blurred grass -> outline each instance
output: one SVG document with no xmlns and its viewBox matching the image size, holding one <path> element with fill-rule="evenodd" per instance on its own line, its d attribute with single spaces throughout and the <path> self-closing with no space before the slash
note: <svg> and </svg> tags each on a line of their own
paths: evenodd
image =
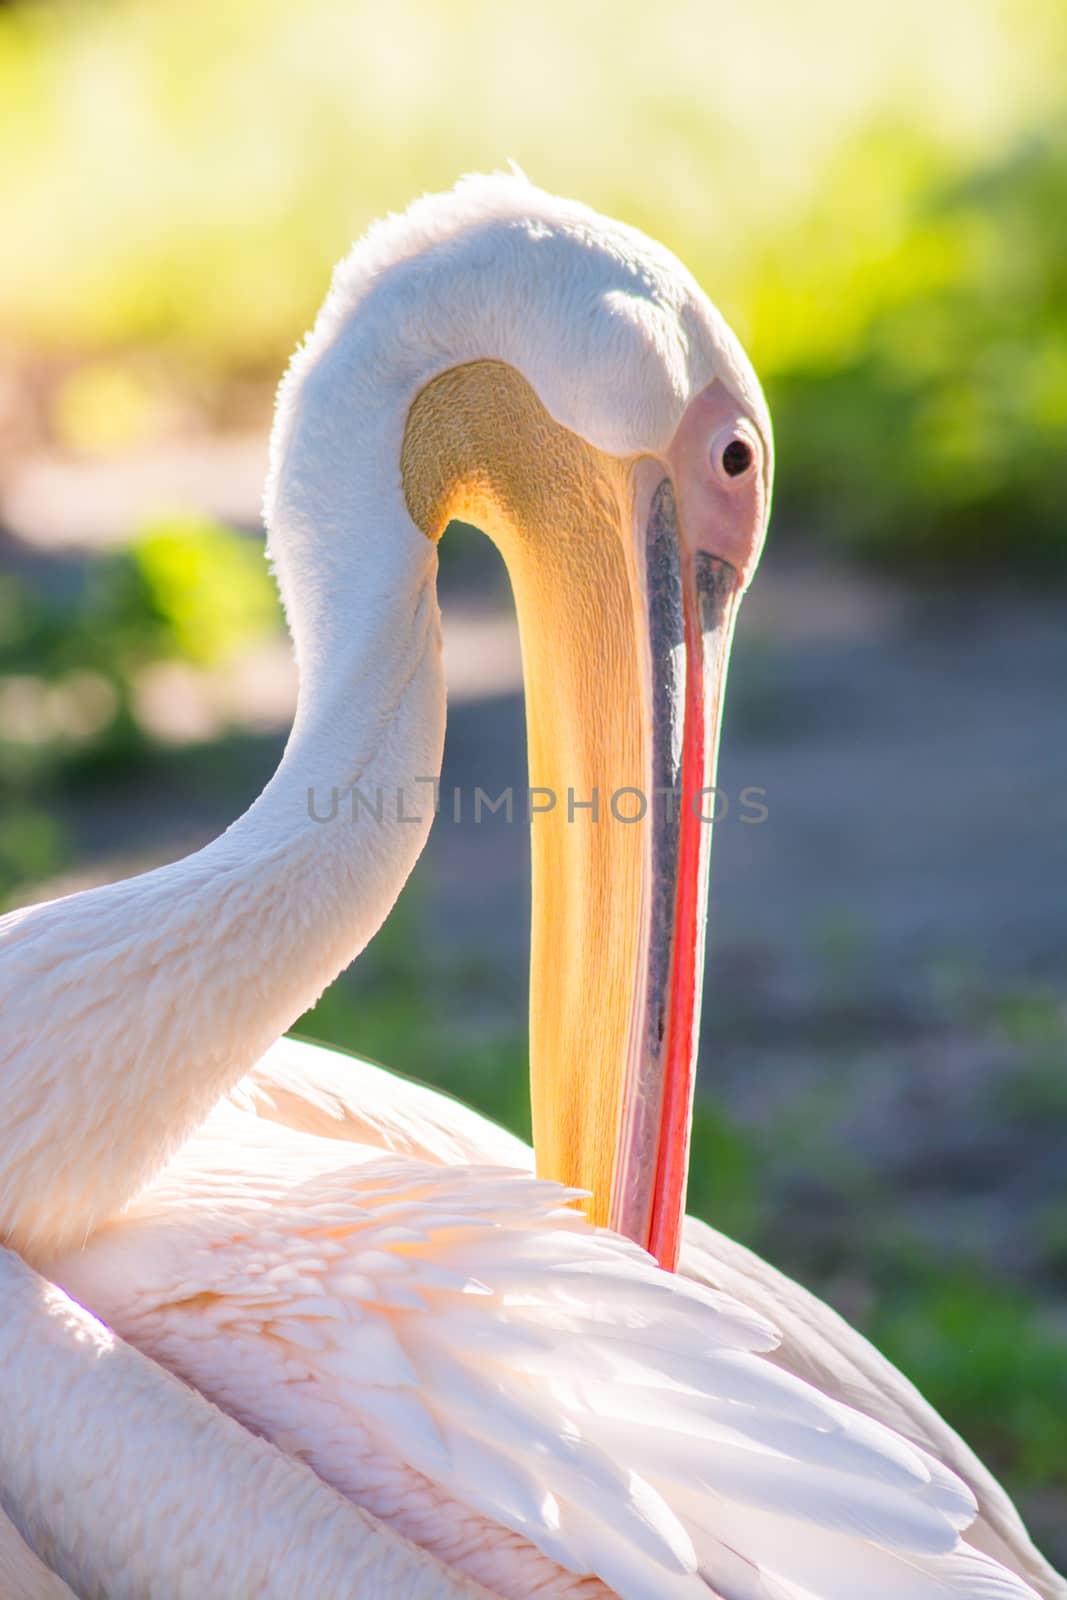
<svg viewBox="0 0 1067 1600">
<path fill-rule="evenodd" d="M 962 1431 L 978 1454 L 1011 1482 L 1017 1494 L 1028 1490 L 1067 1491 L 1067 1466 L 1063 1446 L 1067 1401 L 1067 1340 L 1035 1300 L 1014 1286 L 1000 1285 L 981 1272 L 919 1256 L 904 1269 L 898 1263 L 891 1282 L 884 1285 L 867 1330 L 876 1343 Z"/>
<path fill-rule="evenodd" d="M 57 799 L 109 769 L 128 773 L 152 755 L 155 739 L 138 703 L 138 678 L 146 668 L 179 661 L 198 667 L 224 665 L 241 648 L 275 630 L 280 624 L 280 604 L 259 547 L 232 531 L 198 516 L 153 520 L 124 547 L 95 560 L 84 570 L 76 593 L 51 593 L 20 574 L 0 572 L 0 903 L 24 881 L 38 881 L 68 865 L 65 830 L 52 812 Z"/>
<path fill-rule="evenodd" d="M 128 556 L 137 579 L 143 587 L 146 612 L 155 622 L 161 650 L 207 666 L 224 662 L 252 640 L 263 637 L 279 626 L 279 600 L 258 546 L 205 518 L 185 518 L 153 523 L 132 544 Z"/>
<path fill-rule="evenodd" d="M 350 979 L 338 980 L 293 1028 L 298 1036 L 342 1047 L 420 1082 L 442 1089 L 528 1141 L 531 1137 L 526 1037 L 502 1029 L 480 1034 L 442 1019 L 442 990 L 449 989 L 448 971 L 435 964 L 433 984 L 426 983 L 429 967 L 421 966 L 411 951 L 419 949 L 418 924 L 411 888 L 407 889 Z M 453 990 L 446 998 L 453 1007 L 459 998 Z"/>
<path fill-rule="evenodd" d="M 1004 560 L 1016 573 L 1027 566 L 1050 567 L 1067 554 L 1067 120 L 1027 138 L 990 165 L 921 190 L 900 238 L 877 262 L 877 287 L 858 337 L 827 352 L 800 350 L 774 381 L 785 513 L 834 545 L 891 560 L 897 573 L 936 564 L 966 577 Z M 863 286 L 846 281 L 837 288 L 843 305 L 863 303 Z M 880 143 L 868 152 L 870 181 L 879 169 Z M 862 281 L 872 264 L 862 262 L 855 270 Z"/>
</svg>

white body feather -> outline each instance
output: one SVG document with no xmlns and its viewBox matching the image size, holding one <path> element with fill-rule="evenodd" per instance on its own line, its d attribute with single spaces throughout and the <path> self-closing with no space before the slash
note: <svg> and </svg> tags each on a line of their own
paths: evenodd
<svg viewBox="0 0 1067 1600">
<path fill-rule="evenodd" d="M 355 1591 L 368 1600 L 488 1600 L 485 1593 L 391 1533 L 271 1445 L 249 1433 L 123 1342 L 55 1286 L 41 1279 L 11 1252 L 0 1249 L 0 1501 L 14 1521 L 0 1523 L 0 1576 L 11 1572 L 26 1600 L 60 1600 L 72 1591 L 83 1600 L 252 1600 L 291 1600 L 294 1595 L 315 1595 L 317 1600 L 349 1600 Z M 3 1590 L 4 1600 L 16 1600 L 20 1589 Z"/>
<path fill-rule="evenodd" d="M 316 1047 L 283 1040 L 126 1214 L 49 1272 L 117 1332 L 399 1532 L 501 1597 L 597 1595 L 588 1573 L 625 1600 L 699 1600 L 699 1596 L 911 1600 L 937 1594 L 1001 1600 L 1034 1592 L 959 1538 L 977 1510 L 972 1493 L 928 1454 L 772 1364 L 776 1325 L 732 1296 L 671 1278 L 619 1237 L 591 1229 L 558 1188 L 528 1176 L 529 1152 L 517 1141 L 447 1098 Z"/>
</svg>

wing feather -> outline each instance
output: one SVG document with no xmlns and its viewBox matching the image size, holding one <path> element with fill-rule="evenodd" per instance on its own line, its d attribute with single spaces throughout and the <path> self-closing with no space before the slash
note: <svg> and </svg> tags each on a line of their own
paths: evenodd
<svg viewBox="0 0 1067 1600">
<path fill-rule="evenodd" d="M 591 1226 L 568 1204 L 571 1193 L 511 1169 L 444 1167 L 388 1155 L 355 1160 L 353 1147 L 261 1123 L 256 1138 L 232 1142 L 217 1128 L 201 1149 L 184 1152 L 168 1193 L 149 1194 L 62 1270 L 61 1281 L 136 1341 L 345 1489 L 358 1494 L 360 1460 L 368 1452 L 438 1485 L 453 1499 L 527 1539 L 561 1568 L 597 1576 L 626 1600 L 696 1600 L 711 1588 L 729 1600 L 855 1600 L 1023 1600 L 1026 1584 L 959 1543 L 976 1507 L 967 1488 L 920 1449 L 826 1396 L 766 1359 L 778 1335 L 770 1319 L 724 1292 L 664 1274 L 635 1246 Z"/>
<path fill-rule="evenodd" d="M 969 1534 L 970 1543 L 1023 1575 L 1046 1600 L 1067 1600 L 1067 1584 L 1037 1552 L 1007 1494 L 954 1430 L 871 1344 L 824 1303 L 742 1246 L 696 1220 L 688 1218 L 680 1271 L 725 1291 L 778 1326 L 782 1339 L 771 1359 L 829 1395 L 890 1428 L 947 1465 L 949 1479 L 957 1474 L 975 1491 L 980 1513 Z M 529 1170 L 533 1158 L 529 1149 L 505 1134 L 484 1118 L 435 1091 L 339 1053 L 284 1039 L 265 1056 L 249 1080 L 253 1109 L 266 1116 L 336 1138 L 357 1139 L 441 1161 L 501 1161 Z"/>
</svg>

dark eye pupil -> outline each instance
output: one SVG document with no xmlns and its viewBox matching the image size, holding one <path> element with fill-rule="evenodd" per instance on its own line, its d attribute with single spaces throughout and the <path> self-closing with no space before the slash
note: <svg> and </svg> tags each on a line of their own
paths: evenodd
<svg viewBox="0 0 1067 1600">
<path fill-rule="evenodd" d="M 752 448 L 748 442 L 739 438 L 735 438 L 728 443 L 724 449 L 721 460 L 723 468 L 728 476 L 735 477 L 745 473 L 752 463 L 753 455 Z"/>
</svg>

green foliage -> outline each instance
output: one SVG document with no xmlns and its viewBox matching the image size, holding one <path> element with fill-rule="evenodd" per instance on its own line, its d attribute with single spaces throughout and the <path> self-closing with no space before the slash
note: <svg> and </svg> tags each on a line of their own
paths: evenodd
<svg viewBox="0 0 1067 1600">
<path fill-rule="evenodd" d="M 998 997 L 994 1010 L 994 1019 L 999 1031 L 1008 1042 L 1029 1051 L 1041 1053 L 1054 1050 L 1067 1054 L 1067 1010 L 1060 995 L 1051 989 L 1027 985 Z"/>
<path fill-rule="evenodd" d="M 933 1404 L 960 1427 L 979 1454 L 1007 1474 L 1016 1487 L 1067 1488 L 1067 1461 L 1062 1444 L 1067 1430 L 1067 1341 L 1025 1293 L 963 1269 L 951 1269 L 919 1258 L 906 1268 L 898 1262 L 891 1291 L 880 1298 L 870 1331 L 877 1345 L 910 1377 Z"/>
<path fill-rule="evenodd" d="M 20 884 L 27 881 L 41 881 L 64 865 L 66 854 L 63 832 L 57 821 L 46 812 L 18 805 L 5 808 L 0 817 L 0 908 L 7 896 Z"/>
<path fill-rule="evenodd" d="M 1062 1203 L 1049 1207 L 1038 1223 L 1038 1235 L 1045 1269 L 1051 1279 L 1061 1291 L 1067 1286 L 1067 1199 Z"/>
<path fill-rule="evenodd" d="M 224 663 L 235 650 L 278 624 L 278 602 L 259 544 L 202 518 L 173 518 L 148 525 L 128 547 L 94 560 L 85 570 L 76 602 L 10 573 L 0 575 L 0 902 L 23 882 L 37 881 L 66 863 L 65 831 L 52 810 L 60 792 L 118 767 L 126 774 L 153 751 L 153 738 L 138 719 L 137 685 L 142 669 L 165 659 L 183 660 L 198 668 Z"/>
<path fill-rule="evenodd" d="M 132 674 L 136 664 L 152 657 L 158 636 L 130 561 L 124 556 L 94 564 L 86 575 L 76 611 L 15 575 L 0 576 L 0 790 L 7 808 L 19 794 L 56 776 L 67 763 L 91 750 L 98 754 L 129 755 L 139 747 L 140 737 L 131 708 Z"/>
<path fill-rule="evenodd" d="M 711 1100 L 700 1098 L 694 1108 L 689 1184 L 687 1203 L 688 1211 L 750 1246 L 758 1245 L 764 1218 L 759 1178 L 760 1155 L 753 1143 Z"/>
<path fill-rule="evenodd" d="M 994 1010 L 993 1021 L 997 1031 L 1014 1049 L 1016 1064 L 1013 1072 L 999 1081 L 995 1109 L 1001 1116 L 1032 1128 L 1067 1127 L 1067 1007 L 1054 991 L 1030 986 L 1001 997 Z"/>
<path fill-rule="evenodd" d="M 802 353 L 774 375 L 771 387 L 780 444 L 780 513 L 843 548 L 874 555 L 906 577 L 910 569 L 943 566 L 966 578 L 997 561 L 1007 573 L 1067 562 L 1067 139 L 1066 126 L 1028 140 L 1002 160 L 955 183 L 942 183 L 916 197 L 899 240 L 881 257 L 873 287 L 846 281 L 831 285 L 848 321 L 868 306 L 847 342 L 807 360 Z M 834 319 L 836 307 L 813 285 L 812 312 Z M 869 264 L 862 263 L 855 275 L 869 277 Z"/>
<path fill-rule="evenodd" d="M 179 658 L 201 666 L 223 662 L 243 645 L 278 625 L 279 605 L 259 544 L 204 518 L 185 517 L 154 521 L 137 534 L 128 546 L 94 560 L 85 571 L 76 604 L 14 574 L 0 574 L 0 680 L 29 676 L 56 688 L 74 673 L 97 675 L 114 688 L 112 724 L 129 712 L 132 682 L 138 668 L 163 658 Z M 42 726 L 32 742 L 49 746 L 48 728 Z"/>
<path fill-rule="evenodd" d="M 250 641 L 271 631 L 280 622 L 277 595 L 267 570 L 261 545 L 205 518 L 188 516 L 158 521 L 145 529 L 130 547 L 129 557 L 144 594 L 146 612 L 160 628 L 155 642 L 160 653 L 174 655 L 206 667 L 224 662 Z"/>
<path fill-rule="evenodd" d="M 428 963 L 419 931 L 416 888 L 409 884 L 380 932 L 354 968 L 335 982 L 292 1030 L 299 1036 L 334 1045 L 446 1092 L 497 1121 L 524 1139 L 531 1137 L 526 1039 L 506 1030 L 496 1030 L 481 1038 L 456 1016 L 457 1001 L 461 1001 L 467 975 L 461 955 Z"/>
</svg>

